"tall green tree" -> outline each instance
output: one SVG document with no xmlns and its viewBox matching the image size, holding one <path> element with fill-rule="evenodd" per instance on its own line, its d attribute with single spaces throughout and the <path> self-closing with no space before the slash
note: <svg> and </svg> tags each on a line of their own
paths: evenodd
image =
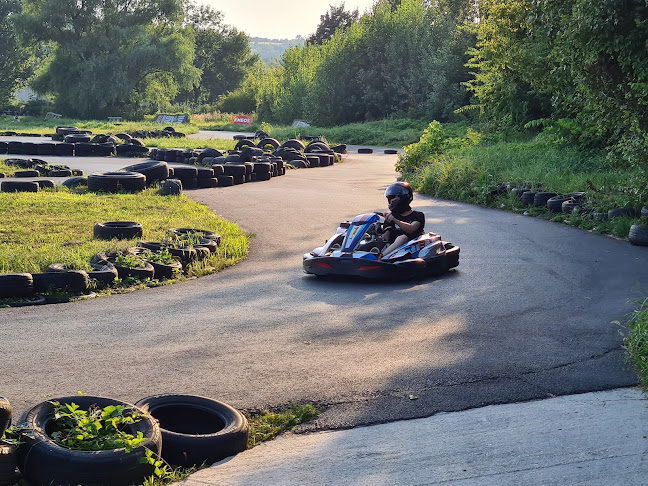
<svg viewBox="0 0 648 486">
<path fill-rule="evenodd" d="M 194 66 L 202 72 L 199 82 L 194 83 L 191 89 L 183 91 L 177 98 L 181 101 L 188 101 L 194 103 L 215 103 L 221 95 L 233 91 L 240 86 L 250 70 L 258 60 L 258 56 L 252 54 L 249 37 L 235 28 L 224 24 L 222 13 L 207 6 L 192 3 L 188 5 L 185 22 L 193 30 L 195 47 Z"/>
<path fill-rule="evenodd" d="M 15 90 L 25 84 L 32 71 L 33 64 L 30 62 L 31 54 L 30 50 L 22 47 L 18 43 L 13 27 L 12 20 L 21 10 L 20 0 L 0 0 L 0 74 L 0 107 L 8 104 L 12 98 Z"/>
<path fill-rule="evenodd" d="M 190 31 L 182 27 L 183 5 L 182 0 L 23 0 L 23 12 L 15 18 L 15 26 L 25 42 L 46 44 L 52 52 L 37 73 L 32 85 L 36 91 L 53 95 L 59 111 L 65 115 L 85 118 L 127 114 L 137 111 L 143 103 L 152 107 L 165 106 L 183 86 L 188 86 L 197 79 L 200 73 L 193 65 L 193 41 Z"/>
<path fill-rule="evenodd" d="M 328 12 L 320 16 L 320 21 L 314 33 L 306 39 L 306 43 L 321 45 L 324 41 L 328 40 L 339 30 L 345 30 L 358 20 L 359 16 L 359 12 L 357 8 L 353 10 L 346 11 L 344 1 L 338 6 L 330 5 Z"/>
</svg>

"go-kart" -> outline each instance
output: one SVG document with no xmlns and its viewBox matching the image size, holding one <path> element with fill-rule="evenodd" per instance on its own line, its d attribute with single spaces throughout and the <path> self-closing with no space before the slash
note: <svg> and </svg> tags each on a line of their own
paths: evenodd
<svg viewBox="0 0 648 486">
<path fill-rule="evenodd" d="M 460 248 L 442 240 L 440 236 L 434 233 L 426 233 L 406 243 L 387 254 L 381 255 L 382 251 L 387 245 L 382 236 L 386 226 L 382 212 L 357 215 L 353 220 L 340 223 L 335 234 L 321 247 L 316 248 L 303 256 L 303 268 L 305 273 L 320 276 L 348 276 L 381 279 L 402 279 L 438 275 L 458 266 Z"/>
</svg>

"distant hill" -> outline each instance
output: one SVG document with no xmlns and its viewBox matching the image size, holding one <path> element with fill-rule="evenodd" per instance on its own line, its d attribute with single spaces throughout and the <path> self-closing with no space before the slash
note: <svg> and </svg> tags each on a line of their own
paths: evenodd
<svg viewBox="0 0 648 486">
<path fill-rule="evenodd" d="M 271 39 L 255 37 L 250 37 L 250 43 L 251 49 L 254 54 L 258 54 L 263 62 L 268 65 L 278 62 L 283 52 L 288 48 L 296 45 L 300 45 L 304 43 L 304 39 L 300 37 L 293 39 Z"/>
</svg>

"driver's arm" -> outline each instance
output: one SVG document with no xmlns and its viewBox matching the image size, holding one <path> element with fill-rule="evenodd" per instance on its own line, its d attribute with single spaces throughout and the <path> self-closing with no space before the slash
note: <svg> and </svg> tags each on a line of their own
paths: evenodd
<svg viewBox="0 0 648 486">
<path fill-rule="evenodd" d="M 417 232 L 421 227 L 421 223 L 418 221 L 414 221 L 411 223 L 404 222 L 397 219 L 390 213 L 385 216 L 385 221 L 391 224 L 397 224 L 406 234 L 411 235 Z"/>
</svg>

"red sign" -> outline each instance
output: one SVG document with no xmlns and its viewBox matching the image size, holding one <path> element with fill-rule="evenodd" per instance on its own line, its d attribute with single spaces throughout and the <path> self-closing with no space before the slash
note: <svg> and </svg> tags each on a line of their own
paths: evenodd
<svg viewBox="0 0 648 486">
<path fill-rule="evenodd" d="M 240 115 L 233 115 L 232 118 L 232 124 L 245 125 L 251 125 L 253 121 L 253 117 L 252 116 Z"/>
</svg>

